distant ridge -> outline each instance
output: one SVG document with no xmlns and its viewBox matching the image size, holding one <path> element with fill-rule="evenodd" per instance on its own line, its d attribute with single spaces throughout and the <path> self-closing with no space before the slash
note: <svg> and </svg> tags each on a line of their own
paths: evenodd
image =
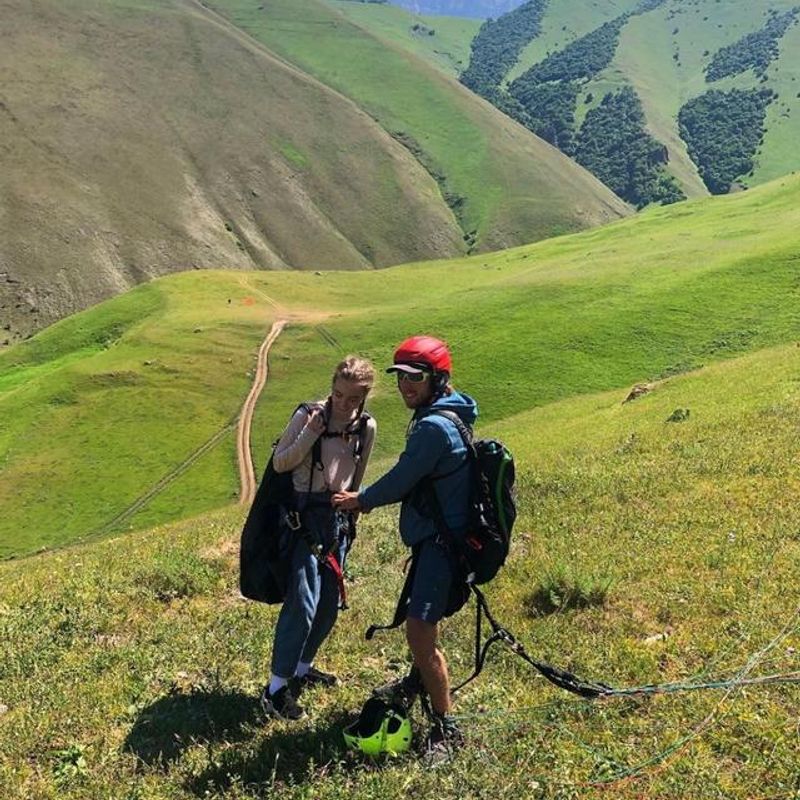
<svg viewBox="0 0 800 800">
<path fill-rule="evenodd" d="M 526 0 L 387 0 L 392 4 L 420 14 L 428 14 L 450 16 L 457 16 L 484 19 L 499 16 L 521 5 Z"/>
</svg>

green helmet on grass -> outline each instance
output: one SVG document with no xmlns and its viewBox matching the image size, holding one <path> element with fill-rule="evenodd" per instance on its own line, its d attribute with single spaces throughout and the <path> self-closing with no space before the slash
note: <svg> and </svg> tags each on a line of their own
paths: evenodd
<svg viewBox="0 0 800 800">
<path fill-rule="evenodd" d="M 360 751 L 369 756 L 377 756 L 383 753 L 398 754 L 406 751 L 410 748 L 412 735 L 411 723 L 405 710 L 397 704 L 388 704 L 379 698 L 372 697 L 365 703 L 358 720 L 347 727 L 343 733 L 345 742 L 349 748 Z"/>
</svg>

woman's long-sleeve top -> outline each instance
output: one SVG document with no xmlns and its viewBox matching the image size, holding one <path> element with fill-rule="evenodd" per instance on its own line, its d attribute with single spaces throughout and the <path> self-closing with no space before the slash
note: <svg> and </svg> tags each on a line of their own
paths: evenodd
<svg viewBox="0 0 800 800">
<path fill-rule="evenodd" d="M 309 492 L 309 478 L 312 478 L 310 490 L 314 492 L 359 490 L 373 446 L 377 427 L 373 417 L 367 417 L 362 435 L 363 441 L 360 454 L 356 455 L 358 434 L 333 436 L 318 434 L 307 426 L 309 412 L 304 406 L 296 411 L 277 444 L 273 456 L 273 466 L 278 473 L 292 471 L 293 486 L 297 493 Z M 312 474 L 312 451 L 314 442 L 322 435 L 321 452 L 322 470 L 314 469 Z M 309 405 L 311 409 L 324 407 L 323 403 Z"/>
</svg>

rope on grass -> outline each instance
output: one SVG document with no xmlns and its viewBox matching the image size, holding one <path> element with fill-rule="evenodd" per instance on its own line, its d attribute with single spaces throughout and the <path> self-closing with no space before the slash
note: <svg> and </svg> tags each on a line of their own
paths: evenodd
<svg viewBox="0 0 800 800">
<path fill-rule="evenodd" d="M 745 687 L 800 683 L 800 671 L 748 677 L 758 665 L 765 661 L 768 654 L 799 628 L 800 620 L 800 606 L 798 606 L 782 629 L 766 646 L 756 653 L 731 678 L 703 681 L 691 681 L 644 685 L 636 687 L 617 688 L 600 683 L 586 683 L 573 675 L 533 660 L 509 632 L 497 625 L 488 613 L 489 618 L 495 628 L 494 641 L 501 641 L 533 666 L 552 683 L 582 696 L 584 701 L 572 701 L 574 706 L 591 706 L 598 699 L 609 699 L 613 697 L 639 697 L 702 690 L 725 690 L 725 694 L 704 719 L 685 735 L 663 750 L 643 762 L 623 769 L 610 776 L 589 781 L 587 785 L 602 789 L 621 782 L 639 777 L 649 768 L 665 764 L 669 758 L 683 749 L 694 739 L 714 724 L 724 703 L 737 690 Z M 555 700 L 549 703 L 536 706 L 491 712 L 480 712 L 469 715 L 457 715 L 457 719 L 487 719 L 501 714 L 507 719 L 518 714 L 550 709 L 562 701 Z M 579 740 L 586 750 L 597 756 L 598 752 Z M 481 660 L 485 659 L 486 653 L 485 647 Z M 698 675 L 708 674 L 708 668 Z M 744 632 L 738 641 L 745 638 Z M 577 739 L 569 730 L 569 735 Z"/>
</svg>

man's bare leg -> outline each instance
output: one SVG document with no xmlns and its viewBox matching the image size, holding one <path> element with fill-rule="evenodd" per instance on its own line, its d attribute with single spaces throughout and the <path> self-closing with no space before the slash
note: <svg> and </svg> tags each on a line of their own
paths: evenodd
<svg viewBox="0 0 800 800">
<path fill-rule="evenodd" d="M 445 658 L 436 645 L 438 637 L 438 623 L 431 623 L 409 617 L 406 622 L 407 640 L 416 665 L 420 672 L 423 684 L 429 696 L 433 710 L 440 715 L 449 714 L 451 706 L 449 675 Z"/>
</svg>

